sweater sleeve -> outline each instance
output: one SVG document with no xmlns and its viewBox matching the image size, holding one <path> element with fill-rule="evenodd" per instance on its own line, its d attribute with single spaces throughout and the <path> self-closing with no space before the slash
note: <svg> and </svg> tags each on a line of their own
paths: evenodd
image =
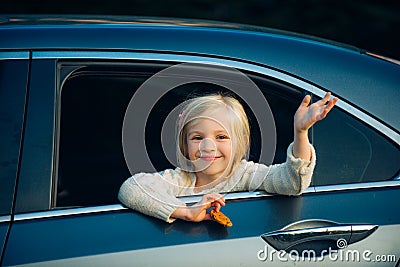
<svg viewBox="0 0 400 267">
<path fill-rule="evenodd" d="M 179 185 L 169 178 L 174 178 L 175 171 L 169 170 L 162 174 L 156 173 L 151 174 L 143 173 L 136 174 L 124 182 L 121 187 L 118 194 L 118 198 L 123 204 L 132 209 L 140 212 L 163 220 L 170 223 L 176 219 L 171 218 L 171 214 L 180 206 L 186 206 L 185 203 L 175 197 L 178 195 Z"/>
<path fill-rule="evenodd" d="M 287 159 L 285 163 L 273 165 L 270 166 L 266 177 L 262 183 L 264 190 L 268 192 L 286 195 L 299 195 L 308 188 L 311 182 L 312 177 L 316 162 L 316 155 L 314 147 L 310 144 L 311 153 L 312 153 L 310 161 L 299 158 L 295 158 L 292 153 L 293 147 L 293 143 L 289 145 L 287 152 Z"/>
</svg>

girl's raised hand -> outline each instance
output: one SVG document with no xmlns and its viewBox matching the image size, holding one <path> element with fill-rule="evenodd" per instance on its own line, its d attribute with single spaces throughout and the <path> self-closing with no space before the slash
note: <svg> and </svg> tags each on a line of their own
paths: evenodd
<svg viewBox="0 0 400 267">
<path fill-rule="evenodd" d="M 318 121 L 323 120 L 339 99 L 336 97 L 329 100 L 331 94 L 329 91 L 324 97 L 324 98 L 310 105 L 311 97 L 308 95 L 305 96 L 302 102 L 296 112 L 294 118 L 294 127 L 297 132 L 305 132 L 313 125 Z"/>
</svg>

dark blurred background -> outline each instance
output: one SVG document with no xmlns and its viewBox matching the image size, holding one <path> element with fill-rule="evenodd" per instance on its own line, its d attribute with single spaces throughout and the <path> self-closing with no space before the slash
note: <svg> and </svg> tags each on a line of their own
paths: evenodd
<svg viewBox="0 0 400 267">
<path fill-rule="evenodd" d="M 175 0 L 171 1 L 155 0 L 119 0 L 105 1 L 83 0 L 79 1 L 73 0 L 55 0 L 27 1 L 16 0 L 1 3 L 0 14 L 97 14 L 143 16 L 151 16 L 205 19 L 248 24 L 298 32 L 349 44 L 396 59 L 400 60 L 400 1 L 379 0 L 331 0 L 327 1 L 319 0 L 229 0 Z"/>
</svg>

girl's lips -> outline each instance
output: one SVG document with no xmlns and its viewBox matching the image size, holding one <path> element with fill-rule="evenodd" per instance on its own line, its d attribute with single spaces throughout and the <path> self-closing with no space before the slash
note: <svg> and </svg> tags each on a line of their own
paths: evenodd
<svg viewBox="0 0 400 267">
<path fill-rule="evenodd" d="M 200 157 L 201 160 L 208 161 L 213 161 L 218 159 L 222 157 L 219 156 L 217 157 L 211 157 L 213 156 L 209 157 Z"/>
</svg>

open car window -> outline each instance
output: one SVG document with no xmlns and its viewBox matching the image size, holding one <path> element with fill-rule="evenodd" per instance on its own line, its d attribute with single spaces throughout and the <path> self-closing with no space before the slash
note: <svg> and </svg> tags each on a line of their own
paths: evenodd
<svg viewBox="0 0 400 267">
<path fill-rule="evenodd" d="M 168 64 L 154 63 L 116 64 L 59 63 L 60 73 L 66 77 L 60 89 L 59 97 L 60 107 L 58 121 L 59 134 L 57 179 L 53 207 L 102 205 L 118 203 L 117 196 L 119 188 L 124 181 L 131 176 L 124 157 L 122 143 L 122 127 L 125 113 L 131 99 L 137 90 L 146 80 L 159 71 L 168 67 Z M 150 113 L 142 116 L 148 116 L 145 128 L 146 155 L 137 155 L 141 157 L 147 156 L 156 170 L 161 171 L 168 168 L 176 168 L 168 160 L 163 151 L 161 140 L 161 132 L 165 119 L 173 108 L 194 95 L 230 91 L 223 87 L 210 83 L 195 82 L 176 87 L 170 90 L 155 103 Z M 246 74 L 258 87 L 266 98 L 274 116 L 277 135 L 274 163 L 280 163 L 285 161 L 287 147 L 293 139 L 293 116 L 302 98 L 302 91 L 289 86 L 254 74 Z M 262 146 L 261 133 L 255 116 L 249 106 L 242 101 L 249 118 L 251 126 L 251 148 L 248 155 L 248 160 L 259 162 Z"/>
</svg>

